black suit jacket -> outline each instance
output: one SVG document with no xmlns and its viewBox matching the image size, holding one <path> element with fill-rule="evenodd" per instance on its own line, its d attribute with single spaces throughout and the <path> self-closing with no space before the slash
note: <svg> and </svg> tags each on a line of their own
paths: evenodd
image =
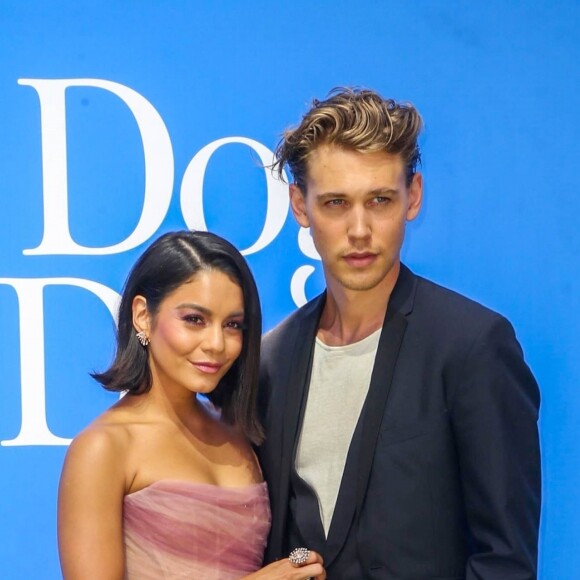
<svg viewBox="0 0 580 580">
<path fill-rule="evenodd" d="M 540 461 L 537 425 L 539 402 L 539 389 L 525 362 L 509 321 L 475 302 L 416 276 L 403 266 L 389 302 L 368 393 L 349 452 L 334 515 L 326 542 L 321 533 L 318 509 L 289 510 L 290 497 L 296 497 L 294 458 L 309 382 L 315 336 L 325 299 L 324 294 L 301 308 L 263 338 L 260 399 L 267 439 L 258 453 L 269 485 L 273 519 L 266 561 L 285 557 L 290 549 L 289 530 L 298 529 L 310 548 L 322 551 L 330 579 L 479 580 L 527 580 L 536 578 L 537 546 L 540 508 Z"/>
</svg>

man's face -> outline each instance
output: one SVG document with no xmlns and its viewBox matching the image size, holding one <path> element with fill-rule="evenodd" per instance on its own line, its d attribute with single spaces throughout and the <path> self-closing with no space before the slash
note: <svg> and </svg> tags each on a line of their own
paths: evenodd
<svg viewBox="0 0 580 580">
<path fill-rule="evenodd" d="M 420 210 L 422 198 L 422 179 L 420 174 L 415 175 L 410 185 L 406 185 L 405 167 L 401 158 L 384 152 L 362 153 L 324 144 L 314 151 L 308 161 L 307 192 L 303 192 L 295 185 L 290 186 L 291 203 L 295 217 L 301 226 L 310 228 L 314 244 L 322 259 L 327 284 L 331 292 L 340 288 L 357 291 L 366 291 L 383 286 L 390 291 L 398 276 L 400 251 L 403 241 L 406 221 L 414 219 Z"/>
</svg>

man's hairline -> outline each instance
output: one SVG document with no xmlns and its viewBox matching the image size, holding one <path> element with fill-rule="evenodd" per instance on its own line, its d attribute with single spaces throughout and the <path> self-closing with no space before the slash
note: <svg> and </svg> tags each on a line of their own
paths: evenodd
<svg viewBox="0 0 580 580">
<path fill-rule="evenodd" d="M 303 188 L 293 176 L 293 181 L 289 185 L 297 188 L 305 199 L 307 195 L 308 167 L 308 162 L 311 154 L 323 147 L 332 146 L 345 151 L 355 152 L 363 154 L 378 153 L 384 153 L 392 157 L 398 157 L 402 162 L 404 172 L 407 167 L 404 159 L 401 153 L 390 153 L 384 150 L 369 151 L 359 150 L 353 147 L 348 147 L 341 144 L 329 142 L 330 141 L 322 141 L 317 146 L 312 149 L 304 159 L 304 168 L 305 166 Z M 409 179 L 405 174 L 405 186 L 407 189 L 411 186 L 414 176 L 420 172 L 415 169 Z"/>
</svg>

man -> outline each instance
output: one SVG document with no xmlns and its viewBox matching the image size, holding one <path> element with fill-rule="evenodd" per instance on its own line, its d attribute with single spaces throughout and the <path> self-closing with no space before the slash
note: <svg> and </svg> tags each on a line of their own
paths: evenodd
<svg viewBox="0 0 580 580">
<path fill-rule="evenodd" d="M 417 276 L 399 262 L 406 224 L 420 212 L 423 192 L 417 139 L 423 124 L 415 108 L 384 99 L 373 91 L 341 89 L 314 103 L 298 127 L 286 132 L 277 150 L 279 174 L 287 164 L 295 180 L 290 187 L 291 208 L 300 226 L 309 228 L 322 262 L 327 287 L 326 292 L 303 307 L 264 337 L 261 375 L 266 441 L 259 453 L 270 488 L 273 521 L 267 559 L 279 559 L 301 545 L 323 554 L 329 579 L 358 580 L 365 578 L 417 580 L 437 579 L 500 580 L 536 578 L 537 542 L 540 502 L 540 465 L 537 427 L 539 393 L 508 320 L 468 299 Z"/>
</svg>

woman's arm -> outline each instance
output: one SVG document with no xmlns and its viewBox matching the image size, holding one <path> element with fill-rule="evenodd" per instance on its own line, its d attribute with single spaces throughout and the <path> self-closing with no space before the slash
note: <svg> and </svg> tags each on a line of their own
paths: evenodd
<svg viewBox="0 0 580 580">
<path fill-rule="evenodd" d="M 124 442 L 118 426 L 92 426 L 82 433 L 73 441 L 68 451 L 60 480 L 58 504 L 58 535 L 60 560 L 64 580 L 124 580 L 124 557 L 122 527 L 123 500 L 125 489 Z"/>
</svg>

